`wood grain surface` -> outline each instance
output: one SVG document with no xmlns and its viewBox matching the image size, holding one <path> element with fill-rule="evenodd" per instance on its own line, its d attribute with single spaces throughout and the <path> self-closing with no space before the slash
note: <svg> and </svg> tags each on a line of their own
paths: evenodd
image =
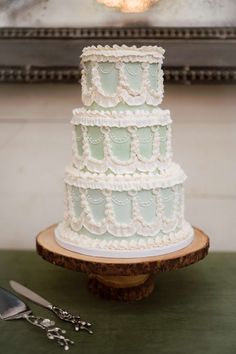
<svg viewBox="0 0 236 354">
<path fill-rule="evenodd" d="M 126 259 L 110 258 L 94 257 L 72 252 L 63 248 L 56 243 L 54 235 L 55 224 L 39 234 L 36 241 L 37 251 L 40 256 L 51 263 L 76 271 L 84 272 L 89 274 L 125 276 L 163 272 L 169 271 L 188 266 L 201 260 L 208 254 L 209 242 L 208 236 L 202 231 L 194 227 L 195 232 L 195 236 L 193 241 L 190 245 L 179 251 L 159 256 Z"/>
</svg>

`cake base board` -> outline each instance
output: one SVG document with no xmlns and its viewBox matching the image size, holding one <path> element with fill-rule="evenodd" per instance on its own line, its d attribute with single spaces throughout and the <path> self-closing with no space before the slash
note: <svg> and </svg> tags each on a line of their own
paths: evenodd
<svg viewBox="0 0 236 354">
<path fill-rule="evenodd" d="M 196 263 L 207 256 L 209 247 L 209 238 L 204 232 L 194 227 L 194 237 L 192 243 L 186 247 L 174 252 L 162 255 L 156 256 L 137 258 L 111 258 L 95 257 L 73 252 L 63 248 L 55 240 L 54 232 L 57 225 L 54 225 L 39 233 L 36 240 L 37 253 L 44 259 L 54 264 L 76 271 L 80 271 L 89 274 L 89 289 L 95 294 L 107 299 L 113 299 L 123 301 L 128 301 L 139 300 L 150 295 L 154 288 L 154 274 L 178 269 Z"/>
</svg>

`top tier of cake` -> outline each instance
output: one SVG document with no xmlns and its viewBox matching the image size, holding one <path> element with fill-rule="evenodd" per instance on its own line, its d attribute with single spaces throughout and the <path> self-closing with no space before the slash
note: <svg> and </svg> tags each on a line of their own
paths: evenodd
<svg viewBox="0 0 236 354">
<path fill-rule="evenodd" d="M 163 95 L 163 77 L 162 64 L 164 51 L 161 47 L 153 46 L 144 46 L 138 49 L 135 45 L 131 47 L 114 45 L 113 47 L 107 46 L 95 46 L 84 48 L 81 58 L 82 72 L 82 102 L 91 109 L 114 109 L 119 110 L 146 109 L 151 110 L 161 103 Z"/>
</svg>

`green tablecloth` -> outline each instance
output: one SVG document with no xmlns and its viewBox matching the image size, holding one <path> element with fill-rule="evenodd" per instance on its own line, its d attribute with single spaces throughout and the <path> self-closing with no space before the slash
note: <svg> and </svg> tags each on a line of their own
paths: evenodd
<svg viewBox="0 0 236 354">
<path fill-rule="evenodd" d="M 93 354 L 155 354 L 183 354 L 188 353 L 211 354 L 236 354 L 236 254 L 210 254 L 206 259 L 195 265 L 173 272 L 156 275 L 156 287 L 154 293 L 147 299 L 134 303 L 119 303 L 94 297 L 87 289 L 87 280 L 86 275 L 74 272 L 55 266 L 44 261 L 35 252 L 9 251 L 0 251 L 0 285 L 9 289 L 8 280 L 14 279 L 30 287 L 58 305 L 67 308 L 93 323 L 95 334 L 75 333 L 69 325 L 57 319 L 56 323 L 67 330 L 67 335 L 77 343 L 70 349 L 70 353 Z M 0 354 L 23 354 L 56 353 L 65 352 L 53 341 L 49 341 L 41 330 L 33 327 L 24 320 L 15 321 L 0 321 Z M 48 311 L 27 301 L 35 314 L 56 319 L 55 316 Z"/>
</svg>

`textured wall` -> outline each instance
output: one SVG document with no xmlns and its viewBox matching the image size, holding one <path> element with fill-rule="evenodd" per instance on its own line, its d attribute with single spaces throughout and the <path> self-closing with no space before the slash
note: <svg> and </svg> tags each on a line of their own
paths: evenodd
<svg viewBox="0 0 236 354">
<path fill-rule="evenodd" d="M 120 26 L 125 24 L 140 23 L 146 23 L 157 26 L 231 26 L 236 24 L 236 0 L 159 0 L 158 4 L 147 12 L 142 14 L 123 14 L 113 9 L 109 9 L 97 3 L 96 0 L 43 0 L 0 0 L 0 26 L 18 26 L 22 27 L 33 26 L 96 26 L 113 25 Z"/>
<path fill-rule="evenodd" d="M 79 85 L 0 85 L 0 213 L 1 217 L 0 230 L 0 248 L 33 248 L 35 236 L 40 230 L 60 220 L 63 214 L 63 177 L 65 166 L 70 161 L 71 149 L 71 128 L 69 123 L 72 109 L 80 104 Z M 205 230 L 211 236 L 211 250 L 236 250 L 236 166 L 235 162 L 236 140 L 235 96 L 236 86 L 188 86 L 166 85 L 165 97 L 162 107 L 171 109 L 173 121 L 174 160 L 182 165 L 189 178 L 186 183 L 186 217 L 195 225 Z"/>
</svg>

